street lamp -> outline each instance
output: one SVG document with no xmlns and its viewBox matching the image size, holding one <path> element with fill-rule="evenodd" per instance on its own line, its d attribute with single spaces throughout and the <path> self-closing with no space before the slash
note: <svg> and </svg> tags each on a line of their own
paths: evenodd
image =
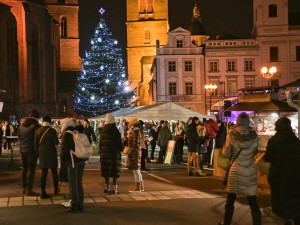
<svg viewBox="0 0 300 225">
<path fill-rule="evenodd" d="M 205 89 L 209 92 L 210 92 L 210 112 L 211 114 L 211 110 L 212 98 L 212 93 L 217 89 L 217 85 L 215 84 L 208 84 L 210 85 L 205 85 Z"/>
<path fill-rule="evenodd" d="M 277 71 L 277 68 L 274 66 L 268 69 L 267 67 L 262 67 L 261 72 L 262 76 L 268 80 L 268 86 L 270 86 L 270 80 L 274 75 Z"/>
</svg>

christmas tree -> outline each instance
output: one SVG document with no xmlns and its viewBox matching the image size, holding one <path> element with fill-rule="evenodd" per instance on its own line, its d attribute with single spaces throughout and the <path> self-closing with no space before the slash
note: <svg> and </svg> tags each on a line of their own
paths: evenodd
<svg viewBox="0 0 300 225">
<path fill-rule="evenodd" d="M 85 117 L 95 116 L 107 113 L 128 106 L 131 100 L 135 97 L 133 91 L 130 91 L 130 85 L 126 80 L 125 69 L 123 65 L 121 50 L 117 40 L 113 39 L 112 34 L 109 30 L 103 18 L 100 18 L 100 21 L 95 31 L 94 36 L 91 40 L 91 50 L 85 54 L 82 69 L 78 78 L 76 89 L 74 95 L 73 94 L 74 108 L 75 112 Z M 101 8 L 99 11 L 102 16 L 105 11 Z"/>
</svg>

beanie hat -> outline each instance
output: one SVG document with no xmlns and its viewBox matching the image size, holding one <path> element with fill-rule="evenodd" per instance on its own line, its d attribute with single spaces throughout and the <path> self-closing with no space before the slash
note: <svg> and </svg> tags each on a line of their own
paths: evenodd
<svg viewBox="0 0 300 225">
<path fill-rule="evenodd" d="M 275 127 L 276 131 L 281 130 L 292 130 L 291 124 L 291 120 L 285 117 L 282 117 L 278 119 L 275 124 L 276 128 Z"/>
<path fill-rule="evenodd" d="M 74 127 L 76 126 L 75 122 L 76 122 L 74 118 L 64 118 L 66 119 L 62 119 L 60 122 L 61 126 L 61 132 L 63 132 L 69 127 Z"/>
<path fill-rule="evenodd" d="M 138 123 L 138 121 L 137 117 L 136 117 L 129 119 L 129 123 L 132 125 L 134 125 Z"/>
<path fill-rule="evenodd" d="M 239 113 L 239 117 L 238 115 L 236 126 L 238 126 L 249 127 L 250 123 L 250 119 L 248 115 L 244 112 L 240 114 Z"/>
<path fill-rule="evenodd" d="M 106 124 L 111 124 L 115 123 L 115 118 L 112 114 L 108 113 L 106 115 Z"/>
</svg>

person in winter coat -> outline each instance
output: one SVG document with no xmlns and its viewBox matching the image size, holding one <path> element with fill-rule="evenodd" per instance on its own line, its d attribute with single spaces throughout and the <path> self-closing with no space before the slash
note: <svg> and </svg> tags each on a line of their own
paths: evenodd
<svg viewBox="0 0 300 225">
<path fill-rule="evenodd" d="M 128 128 L 126 124 L 126 120 L 124 118 L 121 122 L 121 124 L 119 128 L 119 131 L 121 135 L 122 141 L 123 139 L 123 138 L 127 136 L 127 134 Z"/>
<path fill-rule="evenodd" d="M 200 176 L 204 176 L 208 175 L 204 172 L 204 159 L 205 155 L 207 152 L 207 143 L 209 140 L 209 138 L 206 132 L 205 127 L 204 127 L 202 122 L 199 122 L 198 127 L 197 125 L 197 130 L 199 138 L 199 142 L 198 159 L 198 163 L 200 171 Z"/>
<path fill-rule="evenodd" d="M 3 132 L 3 135 L 4 137 L 9 136 L 13 136 L 14 130 L 12 125 L 8 123 L 10 122 L 6 121 L 5 120 L 5 124 L 2 128 Z M 4 144 L 4 148 L 5 152 L 7 150 L 11 150 L 11 140 L 10 138 L 6 138 L 6 142 Z M 6 147 L 7 145 L 7 149 Z"/>
<path fill-rule="evenodd" d="M 83 124 L 84 128 L 84 132 L 87 136 L 90 143 L 92 144 L 92 140 L 93 140 L 93 144 L 97 143 L 96 142 L 96 136 L 94 132 L 94 129 L 90 126 L 90 122 L 86 119 Z"/>
<path fill-rule="evenodd" d="M 188 158 L 187 167 L 189 176 L 193 176 L 194 175 L 191 170 L 192 168 L 192 162 L 194 166 L 194 171 L 198 177 L 199 175 L 200 177 L 200 172 L 198 166 L 198 153 L 200 146 L 200 142 L 197 130 L 197 127 L 199 123 L 199 119 L 198 117 L 194 117 L 192 118 L 192 122 L 188 127 L 188 144 L 189 142 L 188 149 Z"/>
<path fill-rule="evenodd" d="M 154 160 L 154 154 L 156 146 L 156 143 L 158 139 L 158 136 L 156 130 L 156 126 L 154 125 L 152 126 L 151 126 L 149 134 L 150 136 L 151 142 L 150 140 L 151 150 L 151 155 L 150 160 Z"/>
<path fill-rule="evenodd" d="M 106 116 L 106 123 L 102 130 L 100 139 L 101 153 L 101 176 L 105 178 L 105 184 L 104 193 L 110 193 L 109 177 L 113 177 L 113 188 L 111 192 L 113 194 L 117 194 L 117 180 L 120 176 L 121 168 L 121 151 L 123 150 L 122 145 L 122 141 L 120 133 L 117 128 L 114 116 L 108 113 Z"/>
<path fill-rule="evenodd" d="M 227 187 L 228 191 L 227 201 L 225 207 L 224 223 L 219 223 L 219 225 L 230 225 L 231 223 L 234 210 L 234 203 L 236 199 L 237 195 L 247 195 L 248 202 L 251 210 L 253 225 L 261 225 L 261 213 L 256 200 L 257 190 L 258 189 L 257 176 L 254 157 L 257 153 L 258 149 L 258 137 L 255 131 L 251 130 L 249 127 L 250 121 L 249 116 L 245 113 L 241 113 L 238 117 L 236 126 L 233 131 L 230 132 L 228 136 L 222 153 L 225 158 L 229 158 L 232 160 L 238 153 L 241 149 L 240 153 L 232 165 L 229 172 L 228 183 Z"/>
<path fill-rule="evenodd" d="M 217 124 L 219 128 L 219 131 L 217 133 L 215 143 L 215 148 L 221 149 L 224 145 L 226 141 L 227 131 L 227 130 L 224 124 L 220 119 L 219 121 L 218 119 Z"/>
<path fill-rule="evenodd" d="M 300 171 L 300 141 L 292 131 L 291 122 L 288 118 L 279 118 L 276 123 L 276 134 L 270 138 L 268 142 L 264 159 L 271 163 L 269 179 L 269 183 L 271 188 L 271 195 L 272 209 L 275 214 L 283 218 L 285 225 L 292 225 L 293 220 L 295 225 L 300 225 L 300 181 L 299 177 Z"/>
<path fill-rule="evenodd" d="M 51 118 L 48 116 L 44 116 L 42 126 L 35 131 L 34 145 L 37 157 L 39 157 L 40 167 L 42 169 L 41 184 L 41 191 L 42 193 L 41 198 L 43 199 L 52 197 L 46 193 L 46 184 L 48 169 L 51 169 L 53 179 L 54 189 L 54 195 L 57 195 L 59 191 L 58 184 L 58 175 L 57 170 L 58 164 L 57 155 L 57 151 L 56 147 L 59 143 L 57 135 L 55 129 L 51 128 Z"/>
<path fill-rule="evenodd" d="M 66 118 L 61 121 L 62 140 L 61 143 L 61 167 L 67 167 L 68 177 L 71 199 L 72 199 L 71 206 L 66 212 L 70 213 L 74 213 L 83 212 L 84 210 L 83 201 L 84 203 L 84 192 L 82 183 L 82 179 L 84 171 L 85 163 L 85 159 L 81 159 L 73 155 L 74 163 L 74 169 L 72 166 L 70 151 L 75 151 L 75 143 L 73 138 L 73 134 L 68 131 L 72 132 L 77 124 L 76 120 L 72 118 Z M 81 128 L 76 130 L 84 130 L 81 124 Z"/>
<path fill-rule="evenodd" d="M 208 167 L 212 167 L 213 165 L 213 153 L 215 142 L 216 137 L 219 130 L 219 128 L 217 124 L 216 123 L 216 117 L 214 114 L 210 116 L 209 120 L 207 120 L 204 122 L 204 126 L 206 129 L 206 131 L 210 139 L 209 142 L 208 151 L 206 155 L 206 159 Z"/>
<path fill-rule="evenodd" d="M 140 126 L 138 122 L 138 120 L 135 116 L 135 118 L 131 118 L 129 121 L 128 139 L 128 143 L 123 152 L 127 152 L 128 156 L 126 164 L 126 167 L 133 172 L 135 179 L 135 187 L 129 190 L 129 192 L 137 192 L 144 191 L 144 185 L 142 175 L 140 170 L 141 166 L 141 156 L 142 152 L 141 147 L 142 140 L 140 132 Z"/>
<path fill-rule="evenodd" d="M 175 138 L 176 142 L 174 156 L 175 162 L 178 163 L 183 162 L 183 153 L 184 139 L 185 133 L 183 127 L 183 125 L 184 124 L 180 123 L 176 132 L 175 133 Z"/>
<path fill-rule="evenodd" d="M 101 143 L 100 142 L 102 131 L 105 125 L 106 124 L 102 121 L 103 122 L 100 122 L 97 128 L 97 131 L 99 143 L 98 146 L 99 144 L 98 148 L 99 147 L 100 163 L 101 161 Z"/>
<path fill-rule="evenodd" d="M 39 128 L 39 124 L 38 121 L 39 115 L 36 110 L 33 110 L 30 115 L 30 117 L 26 117 L 22 119 L 22 123 L 18 131 L 18 137 L 20 141 L 20 149 L 22 165 L 22 178 L 23 194 L 27 194 L 27 196 L 35 196 L 38 194 L 32 190 L 33 188 L 33 184 L 35 173 L 37 161 L 37 156 L 34 147 L 34 141 L 35 131 Z M 28 176 L 28 172 L 29 170 L 29 174 Z"/>
<path fill-rule="evenodd" d="M 166 122 L 162 124 L 162 127 L 159 133 L 158 138 L 158 146 L 160 147 L 159 156 L 157 163 L 163 163 L 165 158 L 167 148 L 169 140 L 173 139 L 172 138 L 171 133 L 167 125 L 167 122 Z"/>
</svg>

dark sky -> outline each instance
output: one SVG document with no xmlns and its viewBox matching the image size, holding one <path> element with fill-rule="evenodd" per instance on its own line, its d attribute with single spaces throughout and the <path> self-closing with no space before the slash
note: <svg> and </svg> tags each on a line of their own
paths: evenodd
<svg viewBox="0 0 300 225">
<path fill-rule="evenodd" d="M 209 35 L 224 33 L 239 37 L 249 37 L 252 27 L 252 9 L 252 0 L 169 0 L 169 19 L 170 29 L 172 30 L 180 26 L 187 29 L 192 16 L 192 12 L 195 2 L 197 2 L 200 9 L 200 13 L 207 33 Z M 115 38 L 119 41 L 123 50 L 125 60 L 126 54 L 126 0 L 79 0 L 79 19 L 80 47 L 80 55 L 83 57 L 85 51 L 90 50 L 90 39 L 93 37 L 94 31 L 99 21 L 100 15 L 98 11 L 102 6 L 106 11 L 104 18 Z M 300 5 L 299 0 L 289 0 L 289 12 L 300 12 Z"/>
</svg>

